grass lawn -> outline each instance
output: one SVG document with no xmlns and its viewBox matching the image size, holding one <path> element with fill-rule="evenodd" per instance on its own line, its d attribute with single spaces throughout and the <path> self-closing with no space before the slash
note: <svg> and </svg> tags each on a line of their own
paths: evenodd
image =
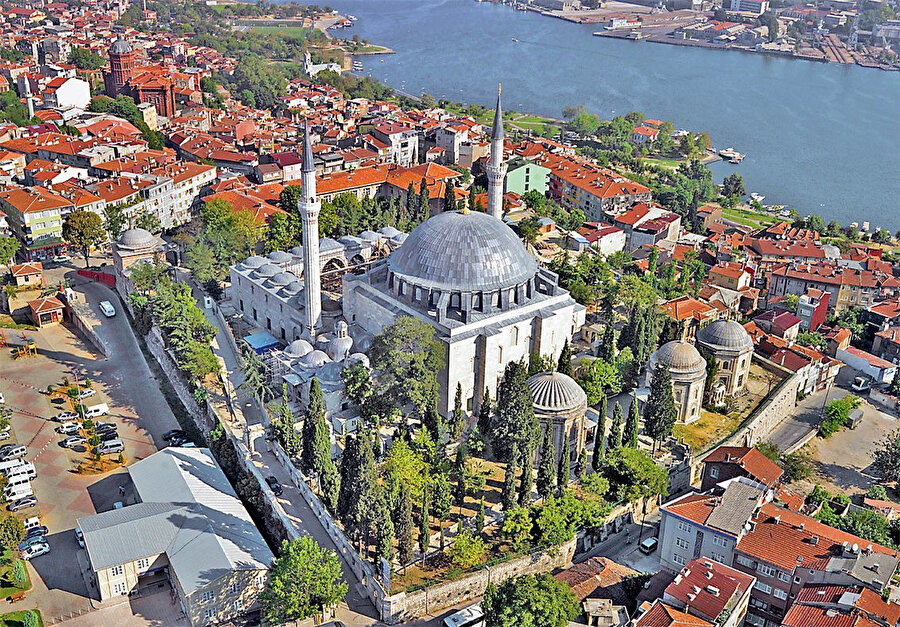
<svg viewBox="0 0 900 627">
<path fill-rule="evenodd" d="M 682 438 L 692 449 L 695 454 L 705 451 L 709 446 L 735 431 L 742 421 L 742 415 L 736 411 L 726 416 L 722 414 L 703 410 L 699 420 L 689 425 L 676 424 L 673 429 L 673 435 L 678 438 Z"/>
<path fill-rule="evenodd" d="M 281 26 L 254 26 L 249 30 L 253 34 L 275 34 L 289 38 L 303 38 L 309 29 L 307 27 L 291 26 L 279 27 Z"/>
<path fill-rule="evenodd" d="M 13 573 L 16 561 L 22 561 L 10 551 L 4 551 L 2 555 L 2 566 L 0 566 L 0 598 L 4 599 L 12 594 L 28 590 L 32 587 L 27 565 L 25 569 L 25 582 L 20 586 L 13 584 Z"/>
<path fill-rule="evenodd" d="M 760 213 L 754 211 L 745 209 L 734 208 L 732 209 L 723 209 L 723 217 L 727 220 L 751 227 L 762 226 L 767 226 L 775 223 L 778 219 L 770 214 Z"/>
<path fill-rule="evenodd" d="M 643 160 L 649 164 L 650 164 L 662 167 L 666 167 L 674 169 L 678 167 L 679 163 L 684 162 L 675 159 L 661 158 L 648 157 Z"/>
<path fill-rule="evenodd" d="M 25 610 L 12 612 L 0 615 L 0 627 L 19 627 L 24 626 L 25 614 L 30 611 L 36 614 L 38 619 L 37 625 L 40 627 L 44 624 L 39 610 Z"/>
<path fill-rule="evenodd" d="M 15 329 L 35 330 L 37 328 L 32 325 L 20 323 L 13 318 L 9 315 L 5 314 L 0 314 L 0 327 L 4 328 Z"/>
</svg>

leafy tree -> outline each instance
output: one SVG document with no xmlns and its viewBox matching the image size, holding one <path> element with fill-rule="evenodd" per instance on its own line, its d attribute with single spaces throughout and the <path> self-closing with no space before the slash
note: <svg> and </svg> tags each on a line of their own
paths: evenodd
<svg viewBox="0 0 900 627">
<path fill-rule="evenodd" d="M 94 211 L 76 210 L 69 214 L 64 220 L 62 228 L 63 238 L 72 246 L 80 249 L 84 257 L 86 266 L 88 265 L 90 249 L 105 241 L 105 233 L 101 219 Z"/>
<path fill-rule="evenodd" d="M 484 559 L 486 552 L 486 546 L 482 538 L 473 534 L 468 528 L 463 528 L 457 535 L 452 546 L 447 550 L 447 554 L 453 563 L 461 568 L 470 568 L 481 563 Z"/>
<path fill-rule="evenodd" d="M 580 606 L 569 585 L 547 574 L 526 575 L 509 579 L 498 586 L 489 583 L 482 604 L 485 612 L 486 627 L 564 627 L 579 614 Z"/>
<path fill-rule="evenodd" d="M 531 514 L 528 508 L 524 507 L 517 507 L 507 511 L 504 517 L 504 521 L 501 530 L 501 535 L 503 539 L 510 543 L 511 549 L 515 552 L 521 552 L 526 550 L 530 547 L 532 538 L 531 532 L 533 524 Z"/>
<path fill-rule="evenodd" d="M 411 498 L 415 501 L 422 501 L 425 487 L 430 480 L 428 464 L 420 452 L 415 449 L 411 444 L 402 439 L 395 439 L 385 457 L 384 467 L 386 472 L 395 473 L 401 482 L 410 490 Z"/>
<path fill-rule="evenodd" d="M 745 184 L 742 176 L 736 173 L 732 173 L 723 180 L 723 189 L 722 193 L 726 198 L 730 198 L 734 196 L 742 196 L 746 194 Z"/>
<path fill-rule="evenodd" d="M 784 471 L 784 480 L 788 482 L 801 481 L 807 479 L 812 474 L 813 466 L 812 456 L 807 452 L 801 449 L 793 453 L 781 455 L 778 463 Z"/>
<path fill-rule="evenodd" d="M 886 490 L 884 486 L 880 484 L 874 484 L 869 487 L 866 493 L 867 497 L 878 500 L 887 500 L 887 494 Z"/>
<path fill-rule="evenodd" d="M 285 213 L 275 213 L 272 216 L 266 229 L 266 250 L 269 252 L 277 250 L 287 250 L 301 243 L 302 241 L 302 229 L 300 219 Z"/>
<path fill-rule="evenodd" d="M 802 345 L 811 347 L 820 350 L 825 350 L 826 344 L 824 337 L 819 332 L 800 332 L 796 339 L 797 343 Z"/>
<path fill-rule="evenodd" d="M 572 351 L 568 339 L 566 339 L 560 354 L 557 367 L 557 372 L 570 376 L 572 375 Z"/>
<path fill-rule="evenodd" d="M 432 473 L 431 477 L 432 505 L 434 516 L 439 520 L 445 520 L 449 517 L 451 508 L 452 500 L 450 481 L 447 472 L 441 470 Z"/>
<path fill-rule="evenodd" d="M 615 364 L 599 359 L 582 359 L 580 371 L 577 381 L 586 394 L 589 405 L 595 405 L 608 395 L 615 395 L 622 391 L 622 381 L 620 373 Z"/>
<path fill-rule="evenodd" d="M 513 453 L 506 465 L 501 495 L 501 502 L 504 512 L 509 512 L 515 506 L 516 496 L 515 485 L 517 468 L 516 464 L 517 460 L 517 454 Z"/>
<path fill-rule="evenodd" d="M 433 399 L 437 389 L 437 374 L 444 364 L 444 353 L 442 345 L 435 337 L 434 328 L 429 324 L 403 315 L 374 339 L 370 355 L 374 367 L 378 374 L 378 389 L 376 393 L 389 399 L 397 407 L 410 402 L 422 417 L 429 402 Z"/>
<path fill-rule="evenodd" d="M 900 481 L 900 428 L 883 438 L 874 454 L 872 469 L 873 472 L 887 482 L 895 482 Z"/>
<path fill-rule="evenodd" d="M 337 554 L 318 545 L 311 537 L 301 537 L 291 542 L 282 541 L 280 555 L 271 566 L 267 584 L 260 596 L 263 608 L 264 620 L 268 623 L 277 624 L 309 618 L 337 605 L 348 592 L 348 584 L 344 582 Z"/>
<path fill-rule="evenodd" d="M 8 266 L 18 251 L 20 246 L 20 242 L 17 238 L 9 236 L 4 236 L 0 235 L 0 265 Z"/>
<path fill-rule="evenodd" d="M 492 434 L 493 449 L 498 458 L 508 462 L 516 449 L 520 452 L 533 451 L 539 429 L 538 422 L 534 414 L 533 403 L 527 384 L 526 370 L 520 362 L 512 362 L 506 365 L 503 377 L 498 387 L 497 398 L 497 414 Z"/>
<path fill-rule="evenodd" d="M 645 434 L 654 439 L 654 447 L 661 440 L 671 434 L 674 425 L 677 419 L 677 411 L 673 396 L 671 379 L 667 367 L 663 364 L 658 364 L 652 374 L 649 397 L 644 409 L 644 416 Z"/>
<path fill-rule="evenodd" d="M 632 398 L 623 432 L 623 441 L 625 447 L 638 448 L 639 424 L 639 405 L 635 390 L 632 394 Z"/>
<path fill-rule="evenodd" d="M 859 405 L 860 399 L 852 395 L 848 395 L 841 398 L 830 401 L 827 405 L 825 411 L 825 417 L 820 425 L 819 432 L 822 437 L 827 438 L 849 423 L 850 415 L 851 411 Z"/>
<path fill-rule="evenodd" d="M 7 551 L 16 551 L 19 544 L 24 539 L 25 531 L 22 521 L 18 518 L 12 515 L 5 515 L 0 521 L 0 546 Z"/>
<path fill-rule="evenodd" d="M 556 463 L 552 432 L 552 421 L 548 421 L 543 433 L 540 454 L 540 460 L 537 478 L 537 490 L 540 496 L 545 498 L 551 494 L 556 481 Z"/>
<path fill-rule="evenodd" d="M 253 95 L 252 104 L 245 102 L 245 104 L 263 109 L 272 109 L 277 106 L 278 100 L 285 92 L 287 83 L 283 75 L 266 62 L 263 58 L 255 54 L 248 54 L 239 59 L 232 76 L 232 82 L 237 93 L 249 92 Z"/>
<path fill-rule="evenodd" d="M 611 490 L 617 502 L 625 501 L 634 502 L 645 497 L 653 497 L 667 494 L 668 476 L 665 470 L 657 465 L 649 455 L 637 449 L 623 447 L 609 453 L 604 470 L 604 476 L 609 482 Z"/>
<path fill-rule="evenodd" d="M 125 229 L 127 222 L 127 218 L 121 206 L 113 205 L 107 205 L 103 210 L 103 227 L 107 232 L 111 240 L 117 240 Z"/>
<path fill-rule="evenodd" d="M 69 61 L 79 69 L 86 70 L 95 70 L 103 67 L 106 63 L 106 59 L 88 49 L 79 47 L 74 47 L 71 51 Z"/>
<path fill-rule="evenodd" d="M 623 436 L 622 432 L 623 426 L 623 411 L 620 403 L 616 402 L 614 409 L 612 421 L 608 438 L 607 448 L 610 450 L 616 449 L 622 446 Z"/>
<path fill-rule="evenodd" d="M 781 455 L 780 448 L 774 443 L 770 441 L 765 441 L 757 444 L 756 448 L 773 462 L 778 463 Z"/>
<path fill-rule="evenodd" d="M 401 565 L 405 566 L 414 558 L 414 546 L 413 533 L 412 506 L 409 492 L 404 485 L 401 485 L 398 506 L 394 521 L 394 525 L 398 543 L 398 555 Z"/>
</svg>

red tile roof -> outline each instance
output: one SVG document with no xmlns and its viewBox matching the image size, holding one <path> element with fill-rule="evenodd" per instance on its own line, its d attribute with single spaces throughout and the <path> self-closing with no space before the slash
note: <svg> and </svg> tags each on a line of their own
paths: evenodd
<svg viewBox="0 0 900 627">
<path fill-rule="evenodd" d="M 691 607 L 690 611 L 707 617 L 716 618 L 727 607 L 734 605 L 755 582 L 755 577 L 706 558 L 691 560 L 665 590 L 665 594 L 681 602 L 680 607 Z"/>
<path fill-rule="evenodd" d="M 748 447 L 721 446 L 712 452 L 704 459 L 704 463 L 728 463 L 737 465 L 744 470 L 753 478 L 769 487 L 773 487 L 780 479 L 784 471 L 776 464 L 757 449 Z"/>
<path fill-rule="evenodd" d="M 712 627 L 712 623 L 702 619 L 680 611 L 673 608 L 657 600 L 635 623 L 635 627 Z"/>
</svg>

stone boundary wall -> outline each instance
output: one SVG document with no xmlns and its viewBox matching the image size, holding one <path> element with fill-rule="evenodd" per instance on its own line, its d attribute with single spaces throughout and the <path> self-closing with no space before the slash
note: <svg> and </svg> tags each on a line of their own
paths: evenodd
<svg viewBox="0 0 900 627">
<path fill-rule="evenodd" d="M 75 329 L 84 335 L 89 341 L 95 347 L 107 358 L 112 357 L 112 352 L 103 340 L 96 332 L 94 328 L 99 322 L 90 309 L 81 303 L 68 302 L 68 307 L 71 314 L 71 322 Z"/>
<path fill-rule="evenodd" d="M 513 577 L 529 574 L 546 573 L 569 564 L 574 556 L 576 541 L 574 537 L 564 544 L 484 568 L 459 579 L 437 584 L 427 588 L 410 593 L 402 592 L 385 599 L 385 608 L 381 619 L 390 624 L 395 624 L 457 605 L 484 594 L 485 590 L 490 583 L 498 584 Z"/>
<path fill-rule="evenodd" d="M 870 390 L 868 400 L 872 403 L 881 407 L 882 409 L 891 413 L 896 417 L 900 417 L 900 398 L 891 395 L 885 390 L 873 389 Z"/>
</svg>

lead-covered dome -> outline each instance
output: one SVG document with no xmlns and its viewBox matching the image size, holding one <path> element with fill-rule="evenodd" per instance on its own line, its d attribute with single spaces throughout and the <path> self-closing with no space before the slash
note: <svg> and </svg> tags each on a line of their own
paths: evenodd
<svg viewBox="0 0 900 627">
<path fill-rule="evenodd" d="M 537 264 L 513 231 L 499 220 L 484 213 L 451 211 L 438 214 L 422 223 L 407 237 L 398 250 L 392 253 L 388 260 L 390 270 L 411 283 L 423 287 L 464 291 L 486 291 L 516 286 L 531 279 L 537 273 Z"/>
<path fill-rule="evenodd" d="M 567 375 L 557 372 L 537 373 L 528 379 L 527 384 L 533 400 L 533 404 L 536 410 L 544 412 L 565 412 L 586 408 L 587 402 L 587 395 L 576 381 Z"/>
<path fill-rule="evenodd" d="M 692 344 L 679 340 L 667 342 L 653 353 L 650 360 L 652 365 L 663 364 L 667 366 L 671 375 L 675 378 L 705 373 L 706 361 Z"/>
<path fill-rule="evenodd" d="M 132 53 L 133 49 L 130 43 L 120 36 L 112 44 L 109 49 L 109 53 L 114 54 L 120 55 Z"/>
<path fill-rule="evenodd" d="M 697 332 L 697 341 L 702 345 L 708 347 L 714 351 L 719 350 L 742 352 L 753 348 L 752 339 L 742 325 L 735 321 L 725 320 L 718 320 L 709 324 Z"/>
<path fill-rule="evenodd" d="M 132 228 L 123 232 L 117 243 L 120 247 L 130 249 L 137 249 L 148 248 L 156 246 L 157 238 L 147 230 L 142 228 Z"/>
</svg>

